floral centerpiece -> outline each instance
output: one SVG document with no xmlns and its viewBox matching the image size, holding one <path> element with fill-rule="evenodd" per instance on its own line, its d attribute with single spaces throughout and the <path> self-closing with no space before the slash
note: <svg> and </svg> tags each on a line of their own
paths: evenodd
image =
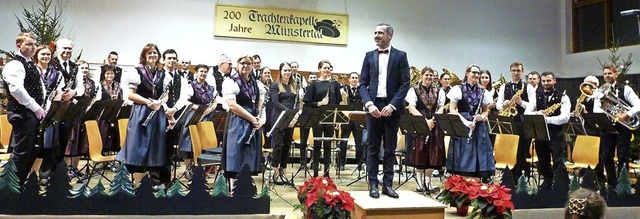
<svg viewBox="0 0 640 219">
<path fill-rule="evenodd" d="M 313 177 L 306 181 L 298 190 L 298 197 L 300 204 L 295 205 L 295 209 L 299 209 L 304 213 L 306 218 L 351 218 L 351 213 L 354 209 L 354 200 L 349 193 L 341 190 L 338 190 L 335 184 L 330 178 L 318 176 L 319 177 Z"/>
<path fill-rule="evenodd" d="M 469 199 L 473 200 L 471 206 L 473 207 L 472 212 L 469 218 L 511 218 L 514 205 L 511 200 L 511 194 L 509 194 L 510 189 L 506 188 L 505 186 L 501 186 L 494 184 L 490 184 L 486 185 L 483 185 L 478 189 L 469 194 Z"/>
</svg>

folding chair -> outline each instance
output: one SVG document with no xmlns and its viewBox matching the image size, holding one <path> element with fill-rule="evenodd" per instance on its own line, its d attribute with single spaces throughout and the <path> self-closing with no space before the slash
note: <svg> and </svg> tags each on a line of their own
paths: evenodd
<svg viewBox="0 0 640 219">
<path fill-rule="evenodd" d="M 208 135 L 216 135 L 212 132 L 206 133 L 205 131 L 210 129 L 208 128 L 213 128 L 211 123 L 211 127 L 207 127 L 207 123 L 199 126 L 203 128 L 203 135 L 201 135 L 198 125 L 188 125 L 189 132 L 192 142 L 193 159 L 194 165 L 198 166 L 199 165 L 206 168 L 209 167 L 206 173 L 210 173 L 213 168 L 218 167 L 221 163 L 222 157 L 219 155 L 207 154 L 203 154 L 202 145 L 202 138 L 208 138 Z M 216 171 L 216 179 L 219 172 L 220 171 Z M 211 139 L 205 139 L 205 141 L 211 141 Z"/>
<path fill-rule="evenodd" d="M 128 123 L 129 119 L 119 119 L 118 121 L 118 125 L 120 141 L 120 147 L 121 149 L 124 148 L 126 138 Z"/>
<path fill-rule="evenodd" d="M 584 168 L 595 168 L 599 161 L 600 137 L 594 136 L 578 135 L 575 142 L 574 149 L 572 155 L 573 164 L 569 163 L 565 164 L 568 172 L 573 172 L 575 177 L 579 177 L 579 171 L 577 175 L 575 171 Z"/>
<path fill-rule="evenodd" d="M 8 118 L 6 114 L 0 116 L 0 153 L 7 153 L 8 148 L 9 146 L 12 129 L 12 125 L 9 123 Z"/>
<path fill-rule="evenodd" d="M 106 177 L 102 168 L 97 168 L 98 164 L 114 162 L 116 155 L 104 156 L 102 154 L 103 145 L 102 144 L 102 140 L 98 126 L 97 121 L 93 120 L 89 120 L 85 122 L 86 133 L 89 146 L 89 159 L 87 163 L 88 169 L 89 174 L 86 174 L 87 184 L 88 184 L 93 174 L 97 173 L 110 182 L 112 181 Z M 92 161 L 93 165 L 90 165 Z"/>
<path fill-rule="evenodd" d="M 497 134 L 495 139 L 494 148 L 494 155 L 496 164 L 495 165 L 496 169 L 504 170 L 507 166 L 512 169 L 516 165 L 517 159 L 516 160 L 517 152 L 517 147 L 519 139 L 519 135 L 505 134 Z M 522 173 L 513 173 L 518 176 Z"/>
</svg>

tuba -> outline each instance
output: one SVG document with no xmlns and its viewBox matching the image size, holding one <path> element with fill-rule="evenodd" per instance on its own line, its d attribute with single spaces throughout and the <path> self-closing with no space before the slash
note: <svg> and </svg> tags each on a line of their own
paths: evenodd
<svg viewBox="0 0 640 219">
<path fill-rule="evenodd" d="M 447 73 L 450 77 L 451 80 L 450 85 L 451 86 L 459 85 L 462 84 L 462 80 L 460 80 L 458 76 L 453 72 L 445 68 L 443 68 L 443 73 Z"/>
<path fill-rule="evenodd" d="M 586 97 L 595 98 L 600 98 L 601 109 L 603 110 L 606 115 L 613 119 L 613 121 L 619 123 L 624 126 L 632 130 L 636 130 L 640 125 L 640 112 L 637 113 L 631 116 L 628 121 L 621 121 L 618 115 L 623 113 L 627 113 L 631 108 L 629 105 L 612 92 L 613 87 L 608 83 L 603 84 L 600 88 L 596 88 L 594 85 L 585 82 L 580 85 L 580 90 Z"/>
</svg>

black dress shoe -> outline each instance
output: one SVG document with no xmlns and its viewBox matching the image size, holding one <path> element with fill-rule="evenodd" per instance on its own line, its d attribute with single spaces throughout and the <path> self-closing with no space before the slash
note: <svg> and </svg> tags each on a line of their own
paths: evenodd
<svg viewBox="0 0 640 219">
<path fill-rule="evenodd" d="M 382 190 L 382 194 L 386 195 L 392 198 L 399 198 L 399 195 L 394 191 L 393 187 L 389 186 L 384 186 Z"/>
<path fill-rule="evenodd" d="M 369 191 L 369 196 L 376 199 L 380 197 L 380 194 L 378 189 L 377 186 L 370 186 Z"/>
</svg>

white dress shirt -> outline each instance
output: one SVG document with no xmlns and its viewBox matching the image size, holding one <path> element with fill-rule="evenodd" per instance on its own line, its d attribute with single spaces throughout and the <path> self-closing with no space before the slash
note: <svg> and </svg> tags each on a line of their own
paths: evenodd
<svg viewBox="0 0 640 219">
<path fill-rule="evenodd" d="M 565 124 L 569 121 L 570 115 L 571 103 L 569 97 L 566 95 L 562 95 L 561 100 L 560 114 L 556 116 L 545 116 L 545 122 L 548 124 L 561 125 Z M 529 106 L 525 109 L 525 113 L 523 114 L 530 115 L 542 115 L 542 114 L 541 110 L 536 110 L 537 108 L 537 101 L 530 101 L 530 102 Z"/>
</svg>

